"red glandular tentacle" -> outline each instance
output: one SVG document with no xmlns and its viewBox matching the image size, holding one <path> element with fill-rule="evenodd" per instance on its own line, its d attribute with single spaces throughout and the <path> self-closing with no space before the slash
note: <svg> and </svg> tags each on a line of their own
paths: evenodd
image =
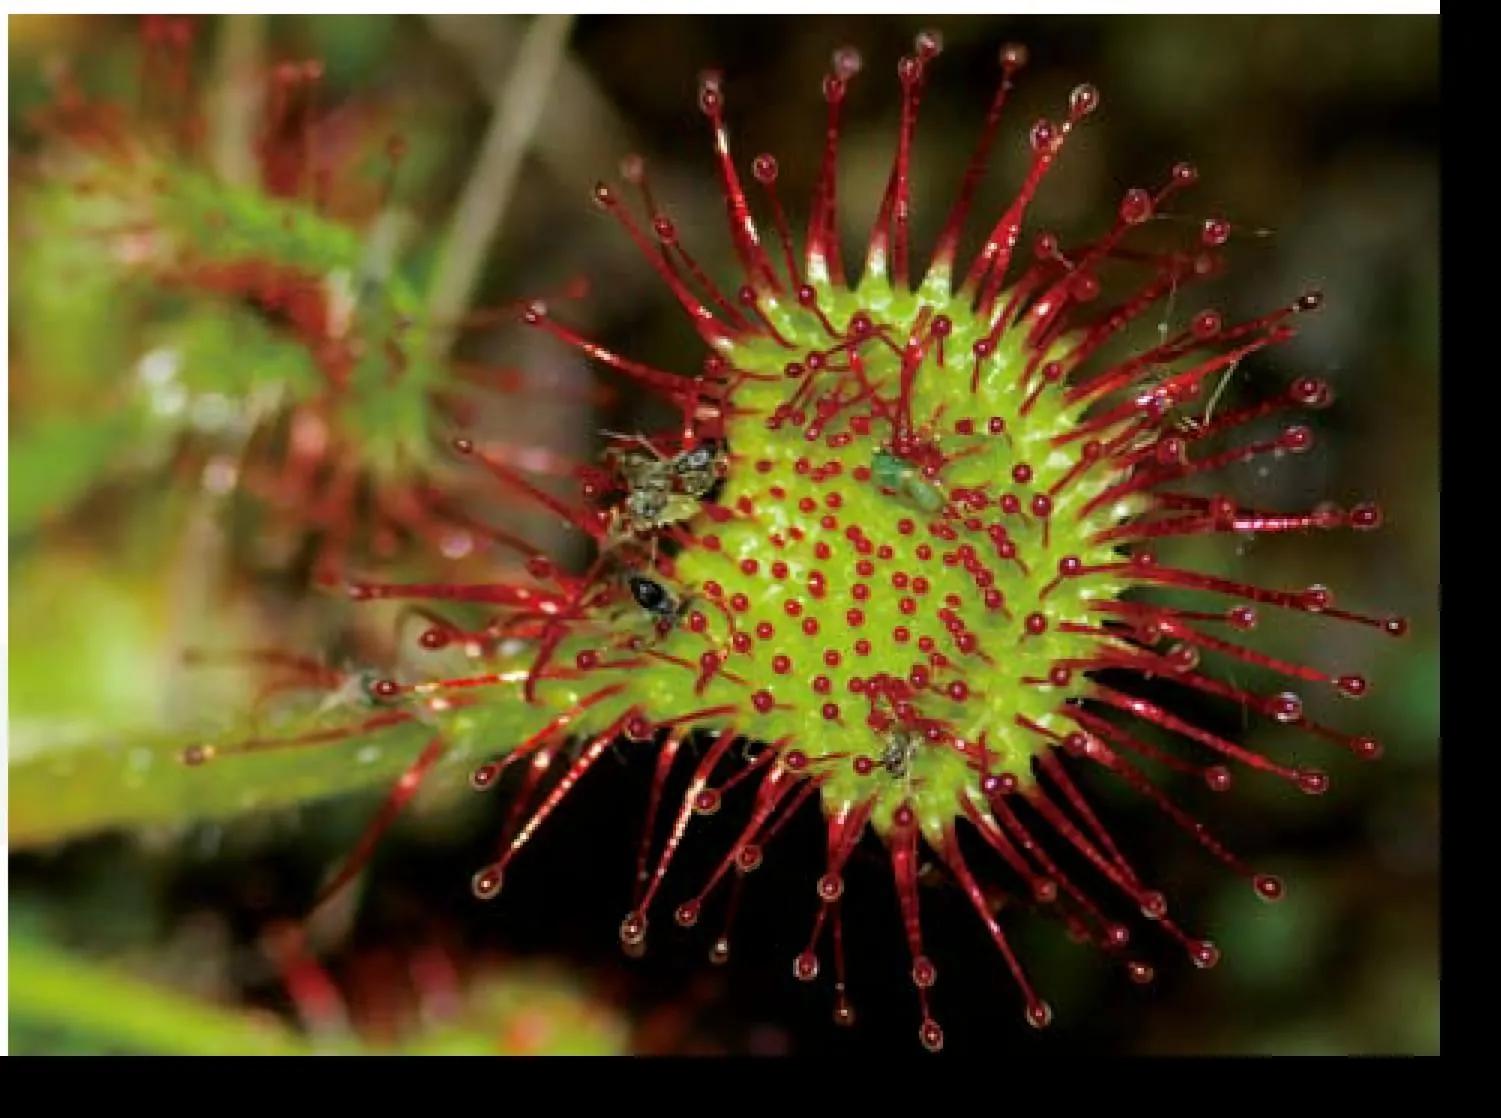
<svg viewBox="0 0 1501 1118">
<path fill-rule="evenodd" d="M 669 734 L 659 752 L 649 795 L 648 805 L 637 856 L 636 881 L 633 890 L 633 909 L 639 908 L 649 877 L 647 866 L 652 840 L 665 786 L 675 760 L 684 740 L 684 735 L 680 733 Z"/>
<path fill-rule="evenodd" d="M 1001 52 L 1002 73 L 975 147 L 964 172 L 958 194 L 939 235 L 932 257 L 932 268 L 948 273 L 952 268 L 964 222 L 969 212 L 980 181 L 985 171 L 1005 103 L 1012 88 L 1015 75 L 1026 63 L 1026 49 L 1015 44 L 1008 44 Z"/>
<path fill-rule="evenodd" d="M 713 131 L 715 152 L 733 245 L 750 284 L 756 289 L 781 290 L 781 284 L 761 244 L 745 193 L 733 164 L 723 113 L 723 94 L 718 76 L 710 73 L 700 79 L 699 105 L 709 120 Z"/>
<path fill-rule="evenodd" d="M 742 870 L 759 865 L 760 849 L 755 839 L 777 808 L 794 792 L 807 784 L 787 765 L 776 765 L 761 780 L 749 820 L 727 854 L 723 857 L 699 892 L 678 910 L 678 922 L 684 925 L 694 923 L 704 901 L 731 867 L 739 865 Z M 685 911 L 692 918 L 684 919 Z"/>
<path fill-rule="evenodd" d="M 499 859 L 475 874 L 474 891 L 484 899 L 489 899 L 499 891 L 506 869 L 582 777 L 598 760 L 611 745 L 634 711 L 627 711 L 585 745 L 578 756 L 538 807 L 533 811 L 520 831 L 505 848 Z"/>
<path fill-rule="evenodd" d="M 315 911 L 343 889 L 368 863 L 379 841 L 403 808 L 417 792 L 424 777 L 448 750 L 442 737 L 434 737 L 429 741 L 416 759 L 401 775 L 341 866 L 312 902 L 311 910 Z"/>
<path fill-rule="evenodd" d="M 1007 863 L 1027 884 L 1032 899 L 1040 904 L 1053 902 L 1057 894 L 1057 885 L 1050 879 L 1036 873 L 992 816 L 981 811 L 973 801 L 967 798 L 961 802 L 961 807 L 984 841 L 1004 859 Z"/>
<path fill-rule="evenodd" d="M 894 812 L 890 840 L 890 853 L 905 935 L 912 961 L 912 980 L 917 991 L 922 1017 L 920 1036 L 925 1046 L 935 1051 L 942 1047 L 943 1032 L 932 1016 L 927 993 L 936 978 L 936 971 L 925 952 L 922 939 L 918 890 L 918 828 L 914 811 L 905 804 Z"/>
<path fill-rule="evenodd" d="M 1062 356 L 1062 360 L 1072 368 L 1077 368 L 1117 334 L 1162 299 L 1173 295 L 1183 287 L 1188 280 L 1198 277 L 1201 273 L 1194 265 L 1194 259 L 1180 255 L 1174 255 L 1168 259 L 1154 277 L 1137 293 L 1114 308 L 1100 321 L 1087 329 L 1076 345 Z"/>
<path fill-rule="evenodd" d="M 1035 1027 L 1043 1027 L 1051 1018 L 1051 1011 L 1046 1002 L 1037 996 L 1024 971 L 963 857 L 954 831 L 951 827 L 945 834 L 941 855 L 983 922 L 1006 963 L 1025 1000 L 1026 1020 Z"/>
<path fill-rule="evenodd" d="M 621 356 L 587 339 L 558 323 L 547 314 L 545 307 L 535 304 L 522 316 L 526 323 L 544 330 L 568 345 L 658 394 L 665 399 L 675 403 L 698 394 L 699 386 L 693 379 L 654 368 Z"/>
<path fill-rule="evenodd" d="M 1049 752 L 1039 755 L 1038 763 L 1044 773 L 1050 777 L 1063 793 L 1066 799 L 1093 834 L 1103 851 L 1129 881 L 1140 884 L 1139 876 L 1070 777 L 1057 756 Z"/>
<path fill-rule="evenodd" d="M 823 156 L 812 200 L 806 244 L 806 271 L 815 281 L 826 275 L 831 284 L 842 286 L 845 281 L 837 215 L 837 159 L 841 127 L 842 108 L 849 81 L 860 69 L 860 56 L 853 48 L 843 48 L 835 53 L 832 72 L 824 78 L 823 91 L 828 107 Z"/>
<path fill-rule="evenodd" d="M 1058 153 L 1061 143 L 1050 123 L 1043 121 L 1033 126 L 1033 158 L 1027 174 L 1014 200 L 987 236 L 962 285 L 961 292 L 971 297 L 980 296 L 978 305 L 983 311 L 1001 285 L 1019 237 L 1022 219 L 1029 204 Z"/>
<path fill-rule="evenodd" d="M 1238 761 L 1250 767 L 1279 776 L 1306 789 L 1306 785 L 1311 782 L 1310 770 L 1297 770 L 1277 763 L 1259 754 L 1254 753 L 1168 713 L 1160 707 L 1145 700 L 1119 692 L 1095 682 L 1090 697 L 1197 742 L 1222 755 Z"/>
<path fill-rule="evenodd" d="M 659 275 L 687 314 L 705 343 L 715 350 L 732 345 L 735 337 L 715 318 L 714 314 L 697 299 L 661 252 L 656 250 L 611 188 L 602 182 L 594 188 L 595 202 L 619 223 L 642 256 Z"/>
<path fill-rule="evenodd" d="M 1240 463 L 1262 455 L 1286 452 L 1302 452 L 1311 441 L 1305 428 L 1293 427 L 1274 439 L 1260 440 L 1228 449 L 1214 456 L 1167 465 L 1155 461 L 1138 469 L 1132 477 L 1100 492 L 1080 509 L 1079 516 L 1084 517 L 1099 507 L 1134 493 L 1152 489 L 1164 483 L 1222 470 L 1229 465 Z"/>
<path fill-rule="evenodd" d="M 911 146 L 916 124 L 924 70 L 923 59 L 907 56 L 899 60 L 898 71 L 902 89 L 901 113 L 897 149 L 881 204 L 868 241 L 867 272 L 886 272 L 890 263 L 890 280 L 895 286 L 906 287 L 908 280 L 908 231 L 910 199 L 910 172 Z"/>
<path fill-rule="evenodd" d="M 695 770 L 685 793 L 663 849 L 659 855 L 656 865 L 639 900 L 622 925 L 621 937 L 628 947 L 640 945 L 644 940 L 648 912 L 673 858 L 683 838 L 699 797 L 706 790 L 708 780 L 719 761 L 727 754 L 737 737 L 734 727 L 730 726 L 720 731 Z"/>
<path fill-rule="evenodd" d="M 1017 846 L 1034 860 L 1046 876 L 1046 880 L 1056 885 L 1100 930 L 1101 944 L 1109 943 L 1113 932 L 1119 927 L 1107 918 L 1091 898 L 1078 887 L 1060 868 L 1037 841 L 1006 801 L 1006 797 L 1013 794 L 1003 791 L 991 795 L 989 801 L 1004 827 L 1014 836 Z"/>
</svg>

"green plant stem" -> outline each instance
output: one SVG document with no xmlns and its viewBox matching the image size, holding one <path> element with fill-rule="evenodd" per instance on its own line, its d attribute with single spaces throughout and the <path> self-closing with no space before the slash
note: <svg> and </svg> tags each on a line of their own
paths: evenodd
<svg viewBox="0 0 1501 1118">
<path fill-rule="evenodd" d="M 420 720 L 373 731 L 352 732 L 326 741 L 242 752 L 223 751 L 203 764 L 185 764 L 185 747 L 254 739 L 281 742 L 332 725 L 354 725 L 378 710 L 345 711 L 334 724 L 328 716 L 277 725 L 251 734 L 166 738 L 156 735 L 11 752 L 11 848 L 54 842 L 114 828 L 177 824 L 295 806 L 351 792 L 389 788 L 440 731 L 447 750 L 422 780 L 424 794 L 462 785 L 479 759 L 505 752 L 528 736 L 548 714 L 521 702 L 499 701 L 483 710 L 483 727 L 469 730 L 460 725 L 433 726 Z"/>
<path fill-rule="evenodd" d="M 262 109 L 262 77 L 260 72 L 265 51 L 265 18 L 262 14 L 227 14 L 220 22 L 214 62 L 215 78 L 209 88 L 214 91 L 210 99 L 209 156 L 212 167 L 224 182 L 236 186 L 251 186 L 256 180 L 255 133 Z"/>
<path fill-rule="evenodd" d="M 13 848 L 59 841 L 113 828 L 193 822 L 288 806 L 390 783 L 411 763 L 432 731 L 417 725 L 407 725 L 350 740 L 219 758 L 199 766 L 183 763 L 183 750 L 195 740 L 162 741 L 160 736 L 53 747 L 13 759 L 9 768 L 9 837 Z M 443 762 L 445 767 L 463 762 L 463 750 L 456 750 Z"/>
<path fill-rule="evenodd" d="M 619 111 L 588 68 L 566 51 L 558 62 L 553 81 L 553 96 L 548 108 L 548 127 L 536 131 L 530 146 L 539 162 L 567 189 L 592 178 L 597 171 L 600 152 L 635 150 L 638 145 L 629 120 Z M 510 65 L 516 53 L 512 29 L 522 18 L 455 14 L 431 14 L 426 18 L 435 38 L 450 49 L 475 88 L 486 97 L 493 96 L 492 76 Z"/>
</svg>

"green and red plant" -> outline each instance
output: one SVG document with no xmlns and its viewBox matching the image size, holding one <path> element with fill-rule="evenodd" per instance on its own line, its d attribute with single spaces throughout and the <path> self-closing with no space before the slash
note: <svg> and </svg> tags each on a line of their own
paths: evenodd
<svg viewBox="0 0 1501 1118">
<path fill-rule="evenodd" d="M 14 531 L 65 514 L 99 486 L 137 477 L 157 486 L 164 466 L 212 495 L 241 494 L 256 513 L 255 531 L 288 539 L 290 553 L 312 541 L 315 575 L 329 576 L 356 561 L 393 558 L 414 539 L 452 558 L 478 551 L 485 529 L 453 506 L 464 477 L 449 468 L 437 433 L 467 424 L 484 392 L 522 388 L 515 371 L 449 358 L 454 336 L 496 320 L 496 309 L 439 322 L 402 256 L 404 212 L 395 189 L 407 155 L 389 106 L 377 99 L 332 104 L 316 60 L 285 60 L 203 77 L 191 18 L 145 17 L 140 26 L 139 77 L 124 97 L 96 97 L 67 72 L 57 77 L 55 97 L 35 115 L 16 184 L 17 353 Z M 237 96 L 245 103 L 231 124 L 213 120 L 212 103 Z"/>
<path fill-rule="evenodd" d="M 471 660 L 471 670 L 445 677 L 375 680 L 360 720 L 333 720 L 303 735 L 191 746 L 187 762 L 291 748 L 320 750 L 401 727 L 429 737 L 330 890 L 350 880 L 387 824 L 437 764 L 488 752 L 471 781 L 491 789 L 510 768 L 524 772 L 494 861 L 473 875 L 476 896 L 496 898 L 511 864 L 574 788 L 613 746 L 655 751 L 655 772 L 622 944 L 642 952 L 674 858 L 696 818 L 743 798 L 747 821 L 711 876 L 675 907 L 678 924 L 696 925 L 716 888 L 733 881 L 729 913 L 772 838 L 810 800 L 826 818 L 826 866 L 816 880 L 811 938 L 792 964 L 798 979 L 815 979 L 825 936 L 832 942 L 836 1021 L 854 1020 L 843 967 L 845 869 L 856 846 L 871 835 L 889 851 L 926 1048 L 944 1044 L 928 1000 L 938 972 L 924 945 L 918 867 L 928 852 L 973 906 L 1016 980 L 1029 1024 L 1046 1026 L 1052 1011 L 1027 978 L 972 864 L 981 853 L 1010 870 L 1010 889 L 1120 959 L 1137 982 L 1154 976 L 1119 912 L 1137 912 L 1203 968 L 1219 960 L 1214 943 L 1181 927 L 1085 798 L 1078 773 L 1099 769 L 1139 793 L 1270 902 L 1282 896 L 1282 881 L 1243 862 L 1151 779 L 1143 761 L 1228 790 L 1232 764 L 1316 796 L 1329 785 L 1322 769 L 1285 763 L 1206 728 L 1145 693 L 1144 680 L 1209 696 L 1373 760 L 1378 743 L 1313 721 L 1296 692 L 1254 693 L 1202 669 L 1201 657 L 1226 658 L 1357 699 L 1368 690 L 1363 677 L 1273 658 L 1242 642 L 1266 610 L 1311 613 L 1401 636 L 1407 623 L 1337 607 L 1328 588 L 1270 589 L 1164 561 L 1152 549 L 1175 538 L 1378 527 L 1375 504 L 1282 511 L 1249 507 L 1202 484 L 1234 463 L 1306 451 L 1313 435 L 1301 422 L 1237 443 L 1225 436 L 1331 400 L 1325 383 L 1300 377 L 1279 394 L 1217 414 L 1189 415 L 1207 387 L 1248 358 L 1291 337 L 1295 318 L 1320 306 L 1316 291 L 1242 323 L 1205 309 L 1146 349 L 1116 354 L 1131 325 L 1220 268 L 1229 222 L 1205 219 L 1194 243 L 1158 252 L 1127 242 L 1197 176 L 1181 163 L 1157 189 L 1130 189 L 1105 233 L 1074 247 L 1045 232 L 1022 248 L 1026 209 L 1099 95 L 1087 84 L 1074 89 L 1064 119 L 1033 124 L 1026 178 L 966 268 L 958 246 L 1025 49 L 1002 49 L 999 85 L 924 274 L 911 265 L 911 171 L 919 105 L 942 44 L 927 32 L 898 66 L 903 101 L 897 149 L 858 281 L 848 279 L 836 236 L 842 105 L 861 60 L 841 49 L 823 83 L 828 130 L 800 253 L 768 154 L 751 161 L 776 240 L 764 240 L 728 143 L 722 77 L 706 73 L 699 84 L 742 281 L 723 292 L 684 247 L 635 157 L 622 166 L 647 211 L 641 219 L 613 185 L 593 193 L 683 308 L 708 353 L 691 376 L 646 365 L 592 342 L 533 301 L 521 319 L 673 406 L 682 420 L 662 435 L 619 440 L 582 476 L 582 500 L 562 501 L 466 438 L 454 444 L 506 489 L 553 513 L 596 546 L 588 570 L 570 573 L 519 542 L 530 578 L 485 584 L 351 582 L 352 598 L 442 603 L 421 643 Z M 688 788 L 660 826 L 668 784 L 686 767 Z M 1100 900 L 1066 861 L 1080 859 L 1110 896 Z M 1105 282 L 1131 276 L 1129 293 L 1107 301 Z M 1161 736 L 1183 739 L 1196 759 L 1160 747 Z M 1201 599 L 1192 607 L 1160 601 L 1160 590 Z M 714 952 L 728 953 L 728 916 Z"/>
</svg>

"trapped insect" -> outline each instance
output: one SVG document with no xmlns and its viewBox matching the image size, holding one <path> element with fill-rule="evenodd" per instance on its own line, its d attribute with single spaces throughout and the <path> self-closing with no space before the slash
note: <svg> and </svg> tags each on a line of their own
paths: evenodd
<svg viewBox="0 0 1501 1118">
<path fill-rule="evenodd" d="M 610 447 L 604 454 L 605 464 L 624 482 L 624 496 L 610 508 L 611 543 L 615 546 L 645 537 L 654 537 L 664 529 L 690 519 L 700 511 L 701 503 L 724 477 L 727 460 L 721 444 L 706 442 L 669 457 L 663 456 L 649 441 L 638 439 L 646 451 Z"/>
<path fill-rule="evenodd" d="M 662 625 L 675 624 L 686 606 L 686 599 L 678 597 L 659 581 L 644 575 L 632 574 L 626 579 L 631 596 L 637 605 L 653 617 Z"/>
<path fill-rule="evenodd" d="M 882 448 L 873 454 L 871 468 L 873 482 L 882 488 L 891 490 L 901 502 L 918 511 L 930 514 L 940 512 L 948 501 L 941 487 L 926 477 L 918 466 L 904 460 L 888 449 Z"/>
</svg>

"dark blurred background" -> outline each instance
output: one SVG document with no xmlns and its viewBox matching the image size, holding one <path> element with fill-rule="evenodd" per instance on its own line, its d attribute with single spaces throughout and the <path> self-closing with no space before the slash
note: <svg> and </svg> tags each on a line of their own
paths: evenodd
<svg viewBox="0 0 1501 1118">
<path fill-rule="evenodd" d="M 1207 304 L 1248 317 L 1316 285 L 1328 295 L 1324 311 L 1299 321 L 1300 337 L 1239 369 L 1220 406 L 1266 393 L 1305 373 L 1331 381 L 1337 401 L 1312 420 L 1318 440 L 1310 454 L 1232 471 L 1233 492 L 1250 503 L 1292 508 L 1376 498 L 1387 512 L 1381 532 L 1218 542 L 1226 574 L 1272 586 L 1329 585 L 1346 608 L 1412 619 L 1405 641 L 1298 617 L 1264 621 L 1259 647 L 1369 676 L 1372 693 L 1357 704 L 1309 692 L 1310 713 L 1381 738 L 1385 758 L 1369 766 L 1256 721 L 1247 727 L 1251 746 L 1327 767 L 1333 788 L 1320 799 L 1246 777 L 1229 796 L 1189 792 L 1193 806 L 1256 866 L 1286 878 L 1287 899 L 1270 907 L 1141 804 L 1108 805 L 1122 842 L 1171 893 L 1180 922 L 1212 936 L 1225 953 L 1218 969 L 1197 972 L 1167 940 L 1152 945 L 1159 981 L 1139 990 L 1098 955 L 1025 912 L 1009 925 L 1056 1021 L 1043 1036 L 1026 1029 L 1010 978 L 955 892 L 936 888 L 924 904 L 940 974 L 935 1004 L 952 1052 L 1417 1053 L 1437 1051 L 1438 681 L 1438 19 L 1413 17 L 830 17 L 578 18 L 481 278 L 480 302 L 517 298 L 590 275 L 591 297 L 570 308 L 570 319 L 617 350 L 676 369 L 699 361 L 697 343 L 622 234 L 589 206 L 588 190 L 632 150 L 648 157 L 659 196 L 707 270 L 725 276 L 731 262 L 695 79 L 703 67 L 724 70 L 733 140 L 742 164 L 764 149 L 780 159 L 782 196 L 802 216 L 822 140 L 820 82 L 832 47 L 856 44 L 866 62 L 848 103 L 840 195 L 849 260 L 875 213 L 897 129 L 896 59 L 930 21 L 946 41 L 924 97 L 915 158 L 915 246 L 931 244 L 989 101 L 1001 43 L 1024 41 L 1032 56 L 1008 110 L 974 225 L 1003 206 L 1026 164 L 1025 129 L 1038 115 L 1061 117 L 1069 89 L 1087 79 L 1102 89 L 1102 108 L 1073 138 L 1037 203 L 1033 223 L 1080 240 L 1106 227 L 1125 188 L 1158 184 L 1178 159 L 1196 162 L 1201 182 L 1172 207 L 1189 223 L 1222 214 L 1236 227 L 1227 275 L 1174 307 L 1176 327 Z M 625 960 L 616 942 L 651 765 L 638 759 L 585 782 L 515 871 L 502 902 L 479 908 L 466 891 L 499 818 L 495 802 L 444 801 L 397 826 L 324 946 L 331 971 L 357 985 L 360 959 L 433 941 L 515 976 L 546 962 L 624 1025 L 608 1044 L 644 1052 L 910 1053 L 917 1023 L 889 877 L 874 850 L 852 872 L 848 916 L 857 1029 L 831 1025 L 827 986 L 794 983 L 789 968 L 811 922 L 819 821 L 808 813 L 787 830 L 749 885 L 729 966 L 704 961 L 713 928 L 661 930 L 645 960 Z M 372 799 L 357 796 L 311 811 L 12 851 L 11 925 L 177 991 L 288 1015 L 287 991 L 256 945 L 268 921 L 299 915 L 328 865 L 357 835 Z M 440 226 L 462 187 L 527 25 L 526 17 L 269 17 L 262 29 L 268 58 L 323 58 L 330 99 L 374 97 L 389 105 L 414 153 L 398 189 L 418 228 Z M 85 84 L 127 85 L 138 30 L 130 19 L 29 17 L 10 22 L 12 153 L 28 145 L 25 117 L 63 58 Z M 159 648 L 157 615 L 159 591 L 94 587 L 90 616 L 119 619 L 114 666 L 146 673 L 122 702 L 139 721 L 161 679 L 118 648 Z M 110 565 L 110 549 L 85 530 L 12 544 L 12 588 L 30 586 L 26 562 L 83 578 Z M 73 701 L 17 678 L 29 647 L 60 625 L 55 611 L 11 604 L 12 720 Z M 472 355 L 580 375 L 557 348 L 502 330 L 464 340 Z M 649 419 L 623 404 L 547 420 L 560 445 L 586 445 L 594 428 L 628 429 Z M 718 847 L 708 837 L 690 845 L 682 881 Z M 56 1030 L 17 1033 L 35 1049 L 63 1047 Z"/>
</svg>

